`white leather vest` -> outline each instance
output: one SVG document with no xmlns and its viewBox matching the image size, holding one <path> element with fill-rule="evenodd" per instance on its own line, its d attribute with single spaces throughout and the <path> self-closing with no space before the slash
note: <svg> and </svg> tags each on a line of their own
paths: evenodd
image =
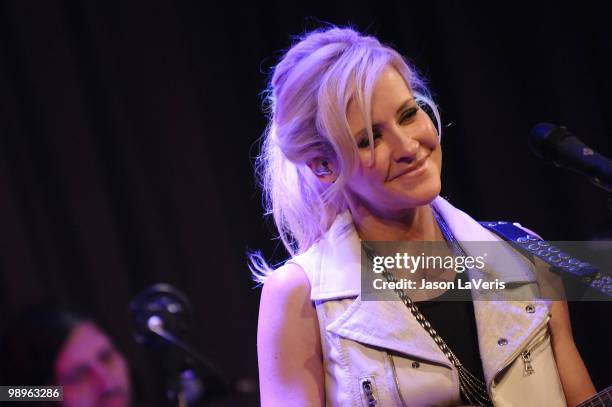
<svg viewBox="0 0 612 407">
<path fill-rule="evenodd" d="M 444 406 L 461 404 L 457 371 L 428 334 L 419 324 L 401 301 L 360 301 L 360 240 L 353 226 L 351 214 L 347 211 L 339 215 L 324 237 L 308 250 L 290 260 L 303 268 L 311 284 L 311 297 L 318 315 L 325 374 L 326 406 Z M 489 394 L 496 407 L 566 406 L 548 334 L 549 302 L 533 300 L 529 301 L 473 301 L 479 346 Z M 484 241 L 501 240 L 439 196 L 432 204 L 443 217 L 458 241 Z M 513 290 L 538 290 L 532 264 L 508 246 L 507 254 L 488 259 L 496 270 L 504 269 L 503 281 L 514 283 Z M 534 371 L 526 376 L 527 360 Z"/>
</svg>

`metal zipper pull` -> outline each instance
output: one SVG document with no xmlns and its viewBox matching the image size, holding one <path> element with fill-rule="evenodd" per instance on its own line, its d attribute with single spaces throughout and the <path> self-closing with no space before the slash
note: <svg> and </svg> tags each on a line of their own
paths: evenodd
<svg viewBox="0 0 612 407">
<path fill-rule="evenodd" d="M 550 336 L 546 333 L 543 335 L 533 343 L 530 344 L 529 348 L 521 352 L 521 357 L 523 361 L 524 365 L 524 372 L 525 376 L 528 376 L 536 372 L 535 371 L 532 364 L 531 353 L 533 351 L 537 348 Z"/>
<path fill-rule="evenodd" d="M 531 354 L 529 350 L 526 350 L 521 353 L 521 355 L 524 365 L 524 372 L 525 376 L 528 376 L 534 373 L 534 371 L 533 367 L 531 363 Z"/>
<path fill-rule="evenodd" d="M 362 381 L 362 389 L 366 398 L 367 404 L 368 407 L 374 407 L 378 404 L 376 399 L 374 396 L 373 388 L 372 384 L 370 380 L 367 379 Z"/>
</svg>

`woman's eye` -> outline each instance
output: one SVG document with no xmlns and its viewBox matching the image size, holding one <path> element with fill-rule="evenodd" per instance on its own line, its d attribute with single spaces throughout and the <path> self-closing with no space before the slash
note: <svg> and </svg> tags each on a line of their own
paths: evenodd
<svg viewBox="0 0 612 407">
<path fill-rule="evenodd" d="M 419 109 L 419 107 L 412 107 L 414 108 L 407 109 L 402 115 L 400 121 L 402 123 L 406 122 L 408 120 L 412 119 L 416 114 Z"/>
<path fill-rule="evenodd" d="M 364 137 L 364 138 L 360 140 L 358 144 L 358 148 L 362 149 L 370 146 L 369 138 L 368 137 Z M 373 134 L 373 139 L 375 143 L 378 138 L 382 137 L 382 134 L 375 132 Z"/>
</svg>

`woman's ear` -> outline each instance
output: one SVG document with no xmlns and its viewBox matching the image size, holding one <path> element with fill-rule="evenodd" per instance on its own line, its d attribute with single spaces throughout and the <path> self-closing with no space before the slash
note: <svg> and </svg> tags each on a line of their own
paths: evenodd
<svg viewBox="0 0 612 407">
<path fill-rule="evenodd" d="M 318 157 L 311 160 L 307 164 L 313 173 L 321 182 L 328 183 L 333 183 L 337 179 L 337 175 L 334 169 L 329 160 L 321 157 Z"/>
</svg>

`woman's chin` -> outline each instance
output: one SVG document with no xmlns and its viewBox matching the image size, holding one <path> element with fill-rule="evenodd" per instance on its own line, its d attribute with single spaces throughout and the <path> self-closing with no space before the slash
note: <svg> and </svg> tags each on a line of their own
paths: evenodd
<svg viewBox="0 0 612 407">
<path fill-rule="evenodd" d="M 419 184 L 418 186 L 409 188 L 397 188 L 393 190 L 379 191 L 376 193 L 368 194 L 363 192 L 359 193 L 349 192 L 348 196 L 351 198 L 349 205 L 353 211 L 358 211 L 363 210 L 383 217 L 387 215 L 398 211 L 403 212 L 408 209 L 424 206 L 429 204 L 440 194 L 441 188 L 441 184 L 440 179 L 432 177 L 425 182 Z"/>
<path fill-rule="evenodd" d="M 397 198 L 398 203 L 402 202 L 402 206 L 414 207 L 426 205 L 430 204 L 441 192 L 441 183 L 439 179 L 421 184 L 416 188 L 414 188 L 409 191 L 402 191 Z"/>
</svg>

